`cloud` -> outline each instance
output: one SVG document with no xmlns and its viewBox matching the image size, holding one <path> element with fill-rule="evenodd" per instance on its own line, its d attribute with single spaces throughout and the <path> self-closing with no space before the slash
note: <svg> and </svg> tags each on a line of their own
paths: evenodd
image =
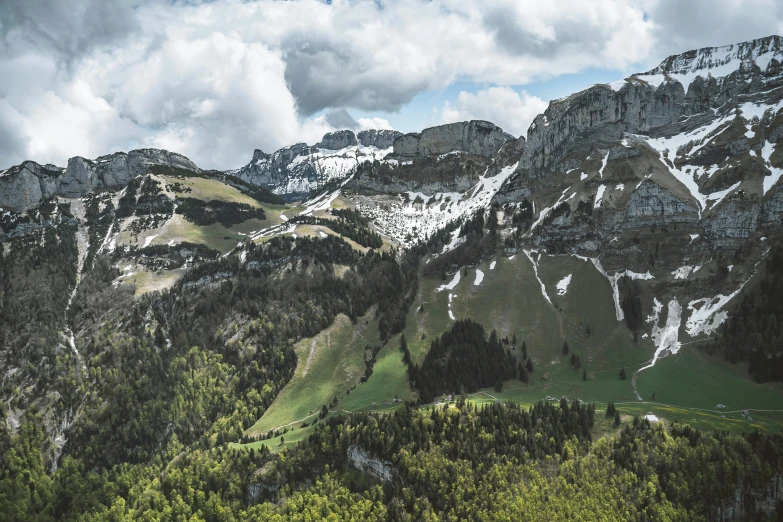
<svg viewBox="0 0 783 522">
<path fill-rule="evenodd" d="M 340 109 L 326 114 L 324 119 L 327 124 L 337 129 L 344 129 L 355 130 L 359 127 L 359 123 L 344 109 Z"/>
<path fill-rule="evenodd" d="M 386 119 L 378 117 L 374 117 L 372 118 L 359 118 L 358 122 L 360 130 L 370 130 L 374 129 L 383 130 L 394 130 L 392 125 Z"/>
<path fill-rule="evenodd" d="M 669 53 L 765 35 L 779 30 L 781 12 L 774 0 L 721 0 L 719 9 L 706 1 L 692 2 L 625 0 L 554 0 L 546 2 L 455 0 L 304 0 L 285 2 L 266 0 L 120 0 L 112 3 L 99 0 L 2 0 L 0 12 L 0 167 L 28 159 L 64 164 L 70 155 L 93 156 L 143 145 L 164 147 L 186 154 L 204 168 L 234 168 L 246 162 L 255 147 L 269 151 L 299 141 L 315 143 L 330 129 L 390 126 L 386 120 L 372 117 L 372 113 L 402 111 L 418 93 L 442 90 L 458 80 L 493 86 L 473 94 L 463 92 L 452 105 L 440 109 L 440 119 L 478 117 L 493 120 L 514 134 L 524 133 L 532 111 L 543 102 L 518 89 L 524 84 L 594 67 L 623 70 L 635 65 L 654 66 Z M 353 108 L 371 116 L 357 121 L 349 114 Z"/>
<path fill-rule="evenodd" d="M 683 2 L 678 0 L 655 0 L 648 5 L 648 15 L 654 23 L 652 34 L 657 45 L 655 51 L 659 57 L 658 62 L 669 55 L 703 47 L 727 45 L 776 34 L 783 34 L 783 4 L 778 0 L 704 0 Z"/>
<path fill-rule="evenodd" d="M 491 121 L 510 133 L 516 136 L 524 135 L 534 118 L 545 110 L 548 104 L 543 100 L 524 91 L 518 92 L 508 87 L 493 87 L 473 93 L 461 91 L 454 106 L 446 102 L 441 111 L 441 119 L 443 123 L 449 123 L 474 119 L 479 119 Z"/>
</svg>

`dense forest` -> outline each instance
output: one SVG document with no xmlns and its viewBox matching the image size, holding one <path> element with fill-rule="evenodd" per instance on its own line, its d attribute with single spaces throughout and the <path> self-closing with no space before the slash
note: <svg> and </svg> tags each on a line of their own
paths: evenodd
<svg viewBox="0 0 783 522">
<path fill-rule="evenodd" d="M 245 203 L 228 202 L 219 200 L 204 201 L 200 199 L 184 197 L 177 197 L 176 213 L 181 214 L 187 220 L 199 226 L 206 226 L 219 222 L 227 228 L 253 218 L 263 220 L 266 216 L 262 208 L 255 208 Z"/>
<path fill-rule="evenodd" d="M 380 235 L 369 228 L 368 223 L 355 219 L 351 219 L 351 214 L 336 214 L 338 219 L 319 218 L 310 216 L 300 215 L 289 220 L 290 223 L 295 223 L 319 225 L 324 226 L 345 237 L 354 241 L 360 245 L 369 248 L 379 248 L 383 246 L 383 241 Z"/>
<path fill-rule="evenodd" d="M 510 349 L 504 349 L 494 329 L 487 339 L 483 326 L 469 319 L 457 321 L 451 329 L 434 340 L 421 366 L 411 369 L 412 380 L 419 391 L 422 403 L 430 403 L 436 396 L 448 393 L 472 393 L 482 388 L 493 386 L 497 383 L 518 377 L 527 371 L 512 354 Z"/>
<path fill-rule="evenodd" d="M 735 363 L 748 360 L 750 373 L 757 382 L 783 381 L 783 247 L 777 245 L 766 260 L 764 274 L 754 290 L 744 294 L 740 302 L 735 305 L 727 320 L 719 331 L 711 349 L 723 351 L 727 360 Z"/>
<path fill-rule="evenodd" d="M 742 437 L 703 433 L 675 422 L 668 434 L 663 426 L 633 417 L 612 437 L 591 441 L 591 426 L 596 422 L 594 406 L 577 402 L 541 403 L 527 409 L 510 403 L 477 407 L 460 399 L 455 406 L 415 409 L 405 405 L 390 415 L 358 413 L 328 418 L 294 449 L 275 455 L 264 449 L 231 449 L 226 446 L 187 448 L 175 438 L 159 450 L 158 456 L 144 464 L 116 466 L 110 470 L 90 471 L 79 461 L 68 456 L 52 476 L 41 465 L 40 445 L 43 435 L 31 415 L 25 418 L 15 437 L 0 429 L 0 503 L 6 520 L 202 520 L 206 521 L 297 520 L 568 520 L 587 517 L 597 520 L 775 520 L 783 505 L 773 503 L 783 467 L 783 435 L 753 432 Z M 381 477 L 355 470 L 357 448 L 386 473 Z"/>
</svg>

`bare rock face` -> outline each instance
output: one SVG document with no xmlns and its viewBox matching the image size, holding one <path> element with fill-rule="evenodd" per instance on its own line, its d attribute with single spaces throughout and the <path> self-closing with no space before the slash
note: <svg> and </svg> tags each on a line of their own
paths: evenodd
<svg viewBox="0 0 783 522">
<path fill-rule="evenodd" d="M 393 156 L 401 161 L 421 159 L 428 156 L 441 155 L 457 151 L 463 151 L 469 154 L 490 158 L 494 157 L 506 141 L 514 139 L 514 137 L 504 132 L 497 126 L 489 122 L 478 120 L 443 125 L 426 129 L 420 133 L 407 134 L 398 138 L 394 142 L 394 149 Z"/>
<path fill-rule="evenodd" d="M 138 175 L 146 173 L 153 164 L 185 169 L 200 172 L 199 168 L 185 156 L 158 149 L 141 149 L 125 153 L 116 153 L 91 160 L 80 157 L 70 158 L 66 169 L 48 165 L 43 167 L 30 160 L 10 169 L 0 177 L 0 207 L 20 212 L 26 210 L 55 195 L 70 198 L 82 197 L 99 188 L 115 189 L 124 187 L 132 179 Z"/>
<path fill-rule="evenodd" d="M 361 131 L 357 134 L 357 138 L 360 144 L 366 147 L 375 147 L 379 149 L 387 149 L 392 147 L 395 140 L 404 135 L 401 132 L 392 130 L 378 130 L 374 129 Z"/>
<path fill-rule="evenodd" d="M 32 161 L 26 161 L 20 165 L 12 168 L 0 175 L 0 207 L 10 210 L 22 212 L 36 205 L 42 200 L 50 197 L 56 193 L 58 184 L 57 180 L 63 174 L 63 169 L 50 165 L 42 166 Z"/>
<path fill-rule="evenodd" d="M 332 132 L 325 134 L 320 142 L 315 146 L 318 148 L 333 150 L 340 150 L 348 147 L 357 145 L 358 143 L 356 136 L 351 130 L 341 130 L 340 131 Z"/>
<path fill-rule="evenodd" d="M 307 159 L 317 153 L 317 149 L 309 147 L 306 143 L 299 143 L 294 145 L 280 149 L 271 154 L 265 153 L 259 149 L 255 150 L 251 162 L 246 166 L 229 173 L 251 184 L 267 187 L 278 195 L 285 196 L 294 199 L 305 196 L 311 190 L 323 182 L 315 163 Z"/>
</svg>

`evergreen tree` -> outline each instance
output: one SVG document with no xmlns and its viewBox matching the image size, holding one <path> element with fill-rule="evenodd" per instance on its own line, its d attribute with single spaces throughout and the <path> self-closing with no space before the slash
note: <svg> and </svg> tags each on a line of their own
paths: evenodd
<svg viewBox="0 0 783 522">
<path fill-rule="evenodd" d="M 614 421 L 614 426 L 616 427 L 620 426 L 621 421 L 619 411 L 615 410 Z"/>
<path fill-rule="evenodd" d="M 564 355 L 568 355 L 569 353 L 569 348 L 568 343 L 564 341 L 562 349 L 562 354 Z"/>
<path fill-rule="evenodd" d="M 622 380 L 626 380 L 627 378 L 626 371 L 624 367 L 623 366 L 621 370 L 619 373 L 619 378 Z"/>
<path fill-rule="evenodd" d="M 588 379 L 586 371 L 586 370 L 587 369 L 583 370 L 583 374 L 582 379 L 583 381 L 587 381 Z"/>
</svg>

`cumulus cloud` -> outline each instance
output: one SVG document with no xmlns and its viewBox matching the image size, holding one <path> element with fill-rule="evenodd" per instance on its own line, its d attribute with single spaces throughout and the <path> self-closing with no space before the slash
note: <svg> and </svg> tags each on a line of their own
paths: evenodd
<svg viewBox="0 0 783 522">
<path fill-rule="evenodd" d="M 473 93 L 461 91 L 454 106 L 446 102 L 441 111 L 441 118 L 443 123 L 451 123 L 464 120 L 479 119 L 491 121 L 510 133 L 516 136 L 524 135 L 534 118 L 545 110 L 547 106 L 547 102 L 524 91 L 518 92 L 508 87 L 493 87 Z"/>
<path fill-rule="evenodd" d="M 378 117 L 371 118 L 358 118 L 359 130 L 370 130 L 374 129 L 383 130 L 394 130 L 392 125 L 386 119 Z"/>
<path fill-rule="evenodd" d="M 404 109 L 417 93 L 443 89 L 459 79 L 492 86 L 475 94 L 463 93 L 440 113 L 442 119 L 477 117 L 493 120 L 514 134 L 522 134 L 539 100 L 511 87 L 593 67 L 624 69 L 636 63 L 654 65 L 671 52 L 760 36 L 777 30 L 781 15 L 773 0 L 751 0 L 745 9 L 735 0 L 719 0 L 727 9 L 713 7 L 713 3 L 627 0 L 554 0 L 546 2 L 455 0 L 304 0 L 285 2 L 266 0 L 120 0 L 112 3 L 99 0 L 2 0 L 0 12 L 0 165 L 7 166 L 26 158 L 63 164 L 71 155 L 93 156 L 143 145 L 165 147 L 187 155 L 207 168 L 231 168 L 245 163 L 255 147 L 269 151 L 299 141 L 315 143 L 330 129 L 390 126 L 386 120 L 371 117 L 354 120 L 349 110 L 394 112 Z M 695 22 L 709 15 L 711 23 Z"/>
</svg>

